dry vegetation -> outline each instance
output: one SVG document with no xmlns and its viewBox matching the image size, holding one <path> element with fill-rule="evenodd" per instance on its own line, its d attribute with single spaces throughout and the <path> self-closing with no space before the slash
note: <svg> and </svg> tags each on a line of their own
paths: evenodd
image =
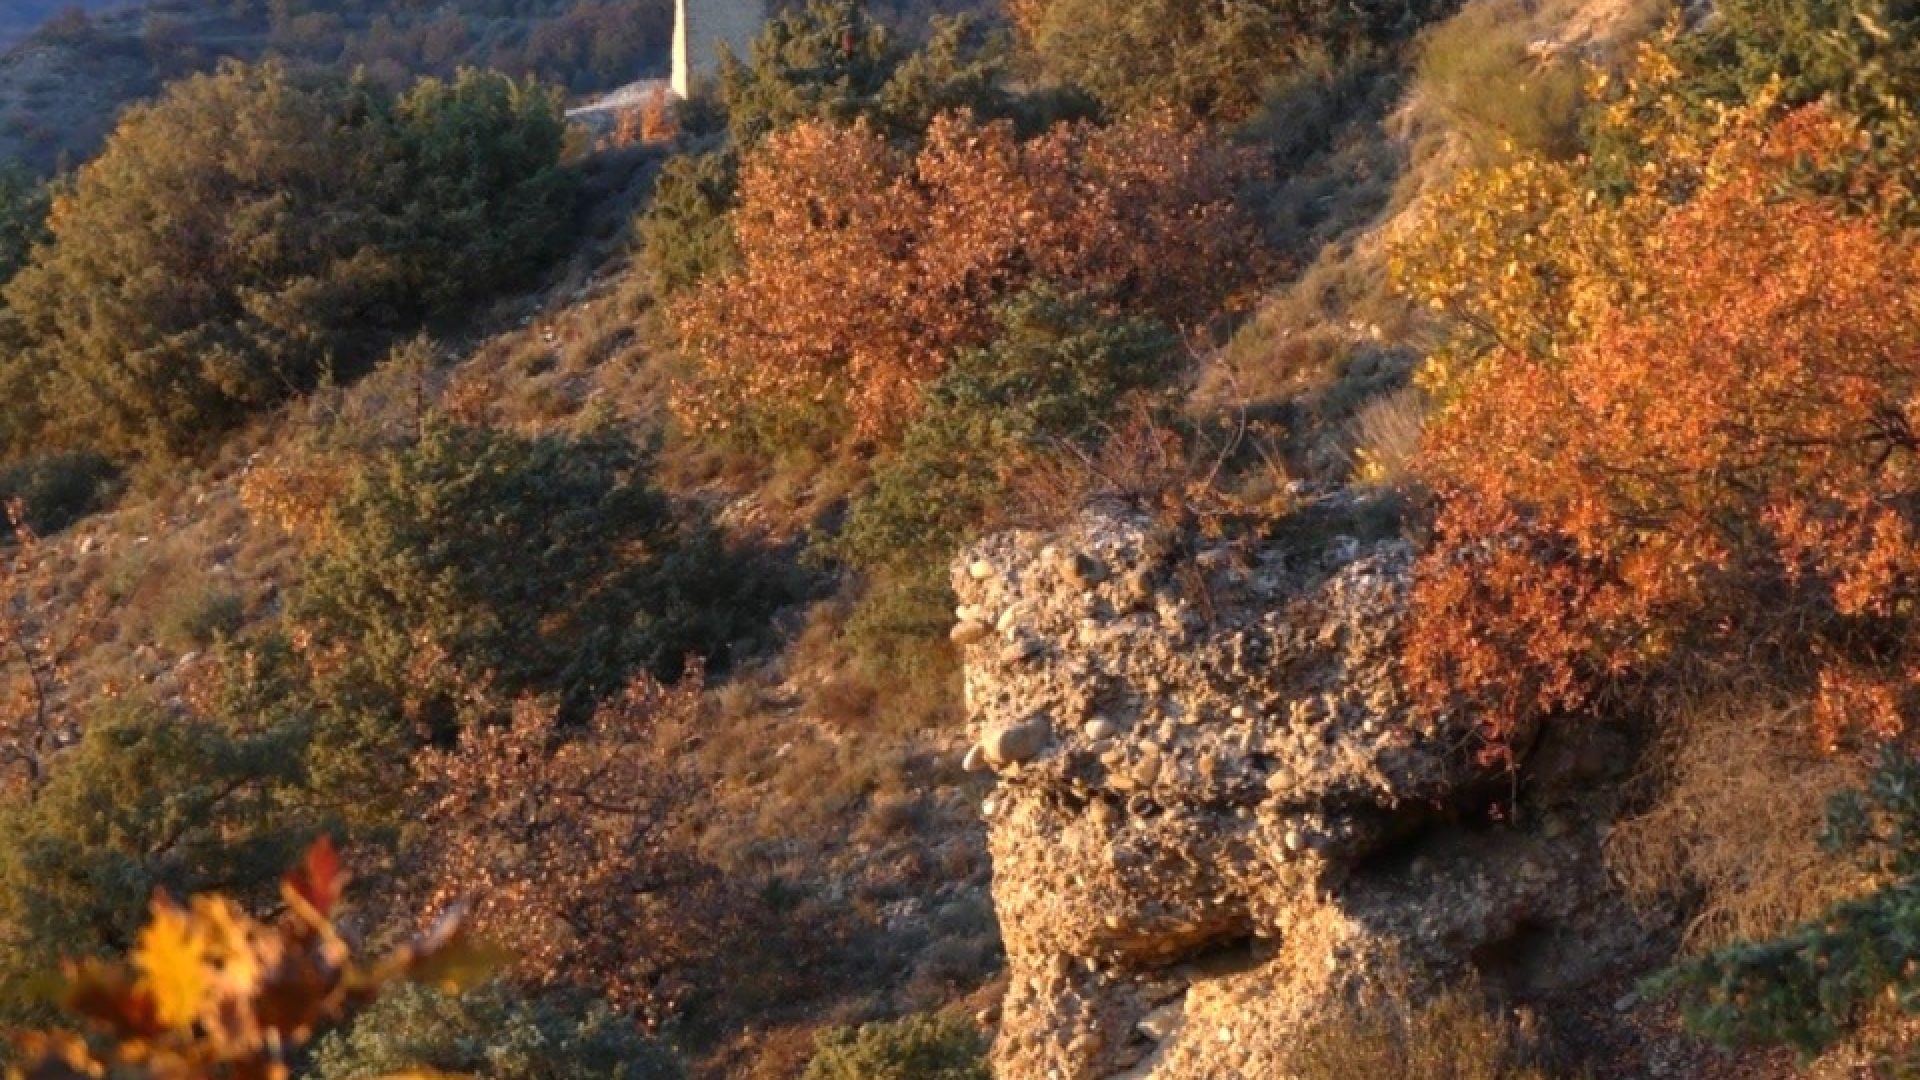
<svg viewBox="0 0 1920 1080">
<path fill-rule="evenodd" d="M 1471 986 L 1462 986 L 1416 1005 L 1405 998 L 1351 1005 L 1335 1012 L 1300 1034 L 1287 1065 L 1303 1080 L 1370 1080 L 1381 1077 L 1419 1077 L 1428 1080 L 1547 1080 L 1547 1074 L 1529 1064 L 1527 1040 L 1510 1019 L 1493 1014 Z"/>
<path fill-rule="evenodd" d="M 1628 888 L 1651 911 L 1680 901 L 1693 912 L 1684 932 L 1690 948 L 1713 948 L 1775 935 L 1867 890 L 1871 883 L 1857 868 L 1838 863 L 1819 844 L 1829 799 L 1861 784 L 1866 772 L 1859 761 L 1822 752 L 1807 736 L 1806 704 L 1782 704 L 1781 695 L 1756 687 L 1721 693 L 1677 708 L 1661 724 L 1667 744 L 1656 751 L 1651 782 L 1658 796 L 1645 812 L 1621 822 L 1609 840 L 1609 859 Z"/>
</svg>

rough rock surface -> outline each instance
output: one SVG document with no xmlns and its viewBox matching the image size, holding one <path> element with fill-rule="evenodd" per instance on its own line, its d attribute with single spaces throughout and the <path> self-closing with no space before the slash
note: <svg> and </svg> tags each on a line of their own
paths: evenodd
<svg viewBox="0 0 1920 1080">
<path fill-rule="evenodd" d="M 994 1057 L 1001 1080 L 1192 1079 L 1284 1076 L 1287 1036 L 1335 996 L 1473 966 L 1498 979 L 1520 971 L 1543 939 L 1582 940 L 1580 904 L 1597 889 L 1591 846 L 1560 842 L 1566 826 L 1530 831 L 1476 826 L 1459 814 L 1497 801 L 1462 718 L 1419 715 L 1397 677 L 1395 643 L 1410 580 L 1411 550 L 1399 540 L 1369 546 L 1337 535 L 1311 552 L 1201 544 L 1116 505 L 1055 533 L 1014 532 L 984 540 L 955 564 L 970 720 L 978 744 L 969 766 L 996 772 L 998 784 L 983 806 L 995 865 L 995 899 L 1011 968 Z"/>
</svg>

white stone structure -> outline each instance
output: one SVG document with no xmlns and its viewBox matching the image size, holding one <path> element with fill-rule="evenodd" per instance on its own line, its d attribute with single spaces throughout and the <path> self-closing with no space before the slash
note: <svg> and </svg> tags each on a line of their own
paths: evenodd
<svg viewBox="0 0 1920 1080">
<path fill-rule="evenodd" d="M 744 60 L 766 17 L 766 0 L 677 0 L 671 85 L 675 94 L 684 98 L 701 82 L 718 74 L 720 47 L 726 46 Z"/>
</svg>

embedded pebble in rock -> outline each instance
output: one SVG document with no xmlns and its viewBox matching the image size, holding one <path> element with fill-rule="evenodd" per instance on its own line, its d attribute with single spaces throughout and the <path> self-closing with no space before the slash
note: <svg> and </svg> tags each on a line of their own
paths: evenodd
<svg viewBox="0 0 1920 1080">
<path fill-rule="evenodd" d="M 1605 890 L 1602 859 L 1567 845 L 1446 825 L 1453 810 L 1474 805 L 1495 778 L 1472 756 L 1472 716 L 1427 716 L 1407 696 L 1396 652 L 1412 575 L 1413 550 L 1399 538 L 1366 545 L 1342 535 L 1339 552 L 1242 550 L 1215 544 L 1207 566 L 1173 561 L 1204 546 L 1116 503 L 1050 533 L 1012 532 L 983 539 L 955 563 L 954 588 L 970 612 L 998 612 L 1007 647 L 966 653 L 968 721 L 984 758 L 1000 772 L 987 823 L 994 868 L 994 897 L 1010 970 L 993 1056 L 996 1080 L 1211 1080 L 1281 1076 L 1288 1039 L 1331 1001 L 1389 983 L 1399 962 L 1437 973 L 1465 968 L 1477 950 L 1492 950 L 1525 928 L 1562 926 Z M 1405 860 L 1368 858 L 1412 835 L 1420 844 Z M 1227 950 L 1246 958 L 1213 972 L 1205 961 Z M 1585 948 L 1594 936 L 1572 931 L 1563 938 Z"/>
<path fill-rule="evenodd" d="M 1051 722 L 1043 715 L 988 732 L 980 744 L 987 762 L 1000 767 L 1026 763 L 1037 757 L 1046 747 L 1051 737 Z"/>
<path fill-rule="evenodd" d="M 962 768 L 964 772 L 973 773 L 985 771 L 988 767 L 983 747 L 978 742 L 968 749 L 962 761 Z"/>
</svg>

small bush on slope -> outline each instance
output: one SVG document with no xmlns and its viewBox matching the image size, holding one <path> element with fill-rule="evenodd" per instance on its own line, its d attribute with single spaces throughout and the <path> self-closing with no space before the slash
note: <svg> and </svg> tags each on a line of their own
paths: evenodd
<svg viewBox="0 0 1920 1080">
<path fill-rule="evenodd" d="M 750 572 L 709 529 L 678 523 L 667 500 L 648 484 L 646 456 L 618 434 L 531 437 L 431 420 L 418 440 L 378 455 L 348 474 L 337 499 L 310 535 L 301 588 L 290 604 L 290 619 L 328 698 L 365 717 L 367 739 L 404 741 L 414 724 L 444 734 L 475 687 L 508 697 L 530 692 L 555 695 L 574 716 L 642 670 L 676 677 L 691 655 L 724 660 L 731 644 L 754 635 L 762 615 L 785 596 L 778 584 Z"/>
<path fill-rule="evenodd" d="M 1483 159 L 1496 159 L 1516 153 L 1558 159 L 1570 158 L 1583 149 L 1580 127 L 1585 71 L 1571 55 L 1537 55 L 1531 48 L 1536 31 L 1519 3 L 1483 2 L 1468 5 L 1459 15 L 1432 28 L 1419 44 L 1418 91 L 1435 105 Z"/>
<path fill-rule="evenodd" d="M 391 990 L 358 1017 L 349 1029 L 328 1035 L 316 1045 L 311 1075 L 316 1080 L 366 1080 L 370 1077 L 411 1075 L 423 1068 L 496 1080 L 674 1080 L 682 1073 L 670 1055 L 638 1032 L 633 1023 L 601 1003 L 567 996 L 524 997 L 497 983 L 457 996 L 427 987 L 406 984 Z"/>
<path fill-rule="evenodd" d="M 701 154 L 682 155 L 669 160 L 659 176 L 648 208 L 636 223 L 640 266 L 653 296 L 668 301 L 701 283 L 734 268 L 738 259 L 730 215 L 738 183 L 738 160 L 735 152 L 724 150 Z"/>
<path fill-rule="evenodd" d="M 1856 757 L 1822 752 L 1807 736 L 1803 710 L 1790 704 L 1800 688 L 1769 689 L 1762 673 L 1748 673 L 1751 684 L 1676 705 L 1659 716 L 1663 745 L 1655 749 L 1655 799 L 1644 810 L 1616 824 L 1607 842 L 1608 863 L 1636 901 L 1654 910 L 1698 898 L 1684 932 L 1687 947 L 1717 947 L 1775 935 L 1860 892 L 1865 882 L 1857 869 L 1837 862 L 1817 842 L 1829 798 L 1859 785 L 1864 769 Z"/>
<path fill-rule="evenodd" d="M 463 69 L 450 80 L 424 79 L 405 92 L 392 104 L 398 166 L 402 177 L 397 206 L 397 234 L 390 242 L 407 262 L 410 290 L 404 302 L 441 310 L 524 278 L 558 250 L 573 211 L 573 178 L 560 164 L 567 137 L 560 93 L 531 82 L 519 82 L 491 73 Z"/>
<path fill-rule="evenodd" d="M 890 139 L 911 144 L 923 137 L 937 114 L 964 109 L 980 119 L 1011 117 L 1030 127 L 1071 108 L 1045 98 L 1018 98 L 1007 89 L 1010 42 L 981 22 L 968 18 L 936 20 L 928 43 L 909 53 L 853 0 L 814 0 L 776 15 L 757 38 L 748 57 L 735 59 L 724 71 L 722 91 L 731 139 L 722 148 L 672 159 L 660 175 L 651 204 L 635 226 L 643 265 L 655 296 L 665 299 L 732 267 L 737 255 L 728 214 L 736 203 L 740 155 L 779 131 L 808 122 L 845 126 L 864 118 Z"/>
<path fill-rule="evenodd" d="M 674 827 L 697 803 L 700 785 L 676 752 L 702 731 L 703 687 L 697 672 L 673 687 L 642 677 L 583 722 L 565 725 L 552 704 L 522 699 L 505 715 L 468 728 L 451 749 L 424 749 L 413 762 L 416 818 L 422 825 L 408 875 L 423 896 L 408 905 L 429 920 L 470 904 L 476 931 L 516 943 L 515 977 L 534 987 L 584 990 L 655 1026 L 679 1014 L 693 995 L 719 996 L 713 965 L 743 948 L 741 889 L 675 838 Z"/>
<path fill-rule="evenodd" d="M 879 97 L 905 53 L 888 28 L 871 17 L 860 0 L 810 0 L 771 19 L 752 44 L 748 58 L 730 57 L 722 69 L 721 82 L 730 133 L 736 145 L 746 147 L 775 132 L 805 120 L 843 124 L 877 113 Z"/>
<path fill-rule="evenodd" d="M 1006 88 L 1012 43 L 974 18 L 936 19 L 925 47 L 912 51 L 869 13 L 862 0 L 809 0 L 770 19 L 744 58 L 730 58 L 721 74 L 721 90 L 733 144 L 742 150 L 777 132 L 807 121 L 843 126 L 864 118 L 893 138 L 916 139 L 939 113 L 966 108 L 984 119 L 1012 114 L 1016 101 Z"/>
<path fill-rule="evenodd" d="M 52 535 L 102 507 L 121 486 L 121 474 L 106 459 L 96 454 L 81 452 L 30 457 L 0 469 L 0 507 L 19 500 L 25 524 L 40 536 Z"/>
<path fill-rule="evenodd" d="M 815 1055 L 802 1075 L 802 1080 L 991 1080 L 985 1057 L 986 1045 L 972 1024 L 960 1018 L 916 1016 L 892 1023 L 873 1023 L 857 1029 L 840 1028 L 823 1035 Z"/>
<path fill-rule="evenodd" d="M 0 286 L 4 285 L 28 261 L 34 245 L 44 239 L 46 220 L 49 207 L 49 193 L 45 185 L 35 180 L 23 170 L 11 167 L 0 168 Z"/>
<path fill-rule="evenodd" d="M 383 135 L 354 90 L 343 85 L 300 85 L 282 67 L 235 68 L 180 83 L 158 102 L 132 109 L 101 156 L 81 172 L 55 209 L 52 243 L 13 281 L 7 296 L 34 343 L 25 357 L 62 421 L 121 450 L 150 445 L 179 449 L 312 379 L 369 324 L 381 321 L 380 308 L 397 286 L 400 270 L 380 247 L 379 222 L 366 201 L 367 165 L 383 159 Z"/>
<path fill-rule="evenodd" d="M 1177 373 L 1179 339 L 1158 322 L 1105 316 L 1094 306 L 1042 287 L 1014 298 L 1000 308 L 991 344 L 960 353 L 949 370 L 926 387 L 924 409 L 906 430 L 898 450 L 877 467 L 870 489 L 855 500 L 833 551 L 861 567 L 909 570 L 924 562 L 939 565 L 992 519 L 1007 497 L 1007 477 L 1047 441 L 1080 439 L 1093 433 L 1126 393 L 1165 384 Z"/>
<path fill-rule="evenodd" d="M 155 620 L 154 632 L 160 643 L 179 653 L 205 648 L 229 638 L 239 630 L 245 621 L 245 598 L 230 589 L 211 584 L 192 585 L 180 583 L 167 594 Z"/>
</svg>

